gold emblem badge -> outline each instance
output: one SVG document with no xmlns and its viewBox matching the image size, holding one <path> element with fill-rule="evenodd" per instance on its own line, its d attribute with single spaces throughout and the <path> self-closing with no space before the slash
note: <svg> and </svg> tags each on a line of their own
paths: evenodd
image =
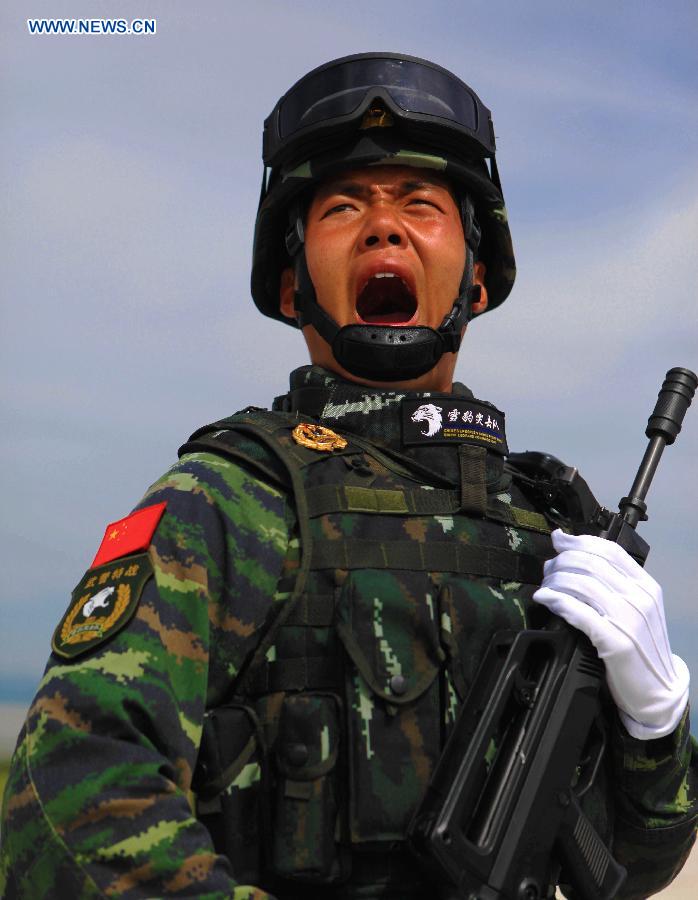
<svg viewBox="0 0 698 900">
<path fill-rule="evenodd" d="M 336 449 L 344 449 L 347 445 L 347 441 L 328 428 L 314 424 L 302 423 L 295 427 L 291 435 L 297 444 L 311 449 L 326 452 L 331 452 Z"/>
</svg>

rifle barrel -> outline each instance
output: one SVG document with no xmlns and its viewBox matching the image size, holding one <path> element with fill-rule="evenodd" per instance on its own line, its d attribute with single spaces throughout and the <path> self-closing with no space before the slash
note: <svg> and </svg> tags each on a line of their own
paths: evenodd
<svg viewBox="0 0 698 900">
<path fill-rule="evenodd" d="M 646 506 L 644 501 L 665 446 L 673 443 L 680 431 L 685 414 L 690 405 L 698 385 L 698 377 L 690 369 L 675 367 L 668 371 L 659 393 L 655 407 L 647 422 L 646 435 L 650 440 L 628 496 L 623 498 L 619 504 L 619 509 L 624 520 L 634 529 L 640 520 L 646 518 Z"/>
</svg>

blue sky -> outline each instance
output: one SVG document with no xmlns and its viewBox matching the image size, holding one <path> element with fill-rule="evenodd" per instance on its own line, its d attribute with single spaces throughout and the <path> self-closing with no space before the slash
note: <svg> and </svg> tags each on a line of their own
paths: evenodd
<svg viewBox="0 0 698 900">
<path fill-rule="evenodd" d="M 59 14 L 72 17 L 155 17 L 156 36 L 30 36 L 25 18 L 57 14 L 56 4 L 11 2 L 0 10 L 2 221 L 2 322 L 0 351 L 2 554 L 0 697 L 26 690 L 14 680 L 37 681 L 47 655 L 50 635 L 98 545 L 106 523 L 124 516 L 176 457 L 176 449 L 194 428 L 250 403 L 265 405 L 286 387 L 287 370 L 306 361 L 298 333 L 258 316 L 248 294 L 251 239 L 261 174 L 261 123 L 283 91 L 309 68 L 346 53 L 387 48 L 430 58 L 458 73 L 493 111 L 500 165 L 519 268 L 518 282 L 506 306 L 470 327 L 458 365 L 457 377 L 506 411 L 511 449 L 544 449 L 577 466 L 603 502 L 612 507 L 627 492 L 645 446 L 644 428 L 665 371 L 675 365 L 698 369 L 695 248 L 698 242 L 698 94 L 695 57 L 698 17 L 693 3 L 593 2 L 356 2 L 347 4 L 205 2 L 63 2 Z M 664 587 L 672 645 L 698 676 L 696 529 L 698 412 L 694 407 L 675 446 L 668 449 L 649 497 L 650 520 L 642 529 L 652 546 L 648 569 Z"/>
</svg>

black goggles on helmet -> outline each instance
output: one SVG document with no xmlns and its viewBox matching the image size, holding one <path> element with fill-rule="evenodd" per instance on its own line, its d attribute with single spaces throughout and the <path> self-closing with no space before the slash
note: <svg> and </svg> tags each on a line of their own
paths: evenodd
<svg viewBox="0 0 698 900">
<path fill-rule="evenodd" d="M 467 152 L 481 157 L 494 157 L 495 143 L 490 112 L 468 86 L 449 71 L 426 60 L 398 54 L 371 53 L 343 57 L 318 67 L 299 80 L 279 101 L 265 123 L 263 153 L 265 166 L 273 168 L 285 163 L 323 134 L 328 138 L 353 129 L 375 100 L 379 100 L 399 121 L 402 130 L 438 140 L 439 136 L 467 147 Z"/>
</svg>

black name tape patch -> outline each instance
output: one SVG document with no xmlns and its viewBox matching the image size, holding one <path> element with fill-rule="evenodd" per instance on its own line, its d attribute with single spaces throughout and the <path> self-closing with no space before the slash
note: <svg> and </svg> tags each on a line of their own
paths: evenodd
<svg viewBox="0 0 698 900">
<path fill-rule="evenodd" d="M 505 430 L 505 415 L 493 406 L 480 401 L 458 398 L 450 399 L 436 398 L 432 401 L 405 398 L 402 402 L 402 437 L 404 446 L 461 443 L 474 444 L 503 455 L 508 453 Z"/>
<path fill-rule="evenodd" d="M 145 583 L 154 572 L 148 553 L 144 552 L 136 555 L 127 556 L 104 565 L 89 569 L 74 590 L 69 608 L 56 628 L 52 640 L 52 649 L 58 655 L 65 658 L 73 658 L 92 649 L 117 633 L 133 616 Z"/>
</svg>

